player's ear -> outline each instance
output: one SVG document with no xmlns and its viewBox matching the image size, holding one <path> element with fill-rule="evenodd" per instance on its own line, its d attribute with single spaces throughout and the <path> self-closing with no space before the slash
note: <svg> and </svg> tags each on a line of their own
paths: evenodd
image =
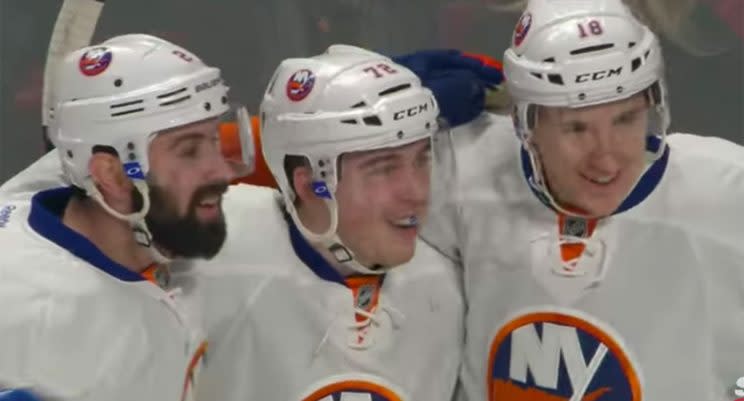
<svg viewBox="0 0 744 401">
<path fill-rule="evenodd" d="M 89 170 L 92 180 L 107 202 L 111 206 L 131 203 L 133 184 L 125 172 L 122 164 L 119 158 L 115 153 L 99 150 L 94 152 L 89 161 Z"/>
<path fill-rule="evenodd" d="M 295 203 L 295 207 L 304 226 L 311 231 L 318 233 L 325 232 L 330 225 L 331 218 L 330 212 L 323 199 L 316 194 L 312 184 L 313 178 L 311 167 L 307 164 L 297 167 L 292 170 L 291 176 L 296 196 Z"/>
<path fill-rule="evenodd" d="M 312 187 L 312 172 L 309 166 L 302 165 L 296 167 L 292 170 L 291 177 L 292 177 L 291 181 L 294 186 L 295 193 L 300 204 L 305 203 L 311 203 L 317 199 Z"/>
</svg>

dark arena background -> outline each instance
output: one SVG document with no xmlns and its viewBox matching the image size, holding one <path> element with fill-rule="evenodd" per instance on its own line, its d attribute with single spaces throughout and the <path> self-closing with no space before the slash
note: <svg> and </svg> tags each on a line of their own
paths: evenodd
<svg viewBox="0 0 744 401">
<path fill-rule="evenodd" d="M 222 67 L 236 101 L 247 104 L 255 112 L 270 74 L 281 59 L 294 56 L 307 56 L 320 52 L 333 43 L 355 44 L 392 55 L 425 48 L 454 48 L 487 54 L 500 59 L 511 38 L 512 31 L 518 16 L 519 1 L 496 0 L 107 0 L 103 9 L 84 12 L 65 29 L 93 29 L 92 41 L 97 42 L 117 34 L 135 32 L 156 34 L 192 50 L 211 64 Z M 744 0 L 628 0 L 636 12 L 662 35 L 671 94 L 672 130 L 723 137 L 744 144 Z M 5 181 L 41 155 L 46 150 L 42 137 L 42 106 L 45 63 L 50 52 L 50 40 L 63 0 L 1 0 L 0 10 L 0 182 Z M 83 7 L 95 0 L 67 0 Z"/>
</svg>

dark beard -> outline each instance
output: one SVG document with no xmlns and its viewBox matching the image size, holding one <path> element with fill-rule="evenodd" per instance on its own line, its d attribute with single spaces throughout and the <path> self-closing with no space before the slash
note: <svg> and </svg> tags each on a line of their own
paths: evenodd
<svg viewBox="0 0 744 401">
<path fill-rule="evenodd" d="M 187 258 L 191 259 L 198 258 L 210 259 L 218 253 L 226 239 L 226 225 L 222 214 L 217 221 L 202 223 L 197 217 L 196 212 L 198 203 L 205 197 L 217 194 L 223 194 L 228 187 L 228 183 L 216 183 L 198 188 L 192 197 L 188 207 L 186 216 L 179 216 L 173 201 L 168 193 L 160 187 L 149 183 L 150 209 L 145 219 L 147 226 L 152 234 L 153 242 L 166 251 L 170 257 Z"/>
</svg>

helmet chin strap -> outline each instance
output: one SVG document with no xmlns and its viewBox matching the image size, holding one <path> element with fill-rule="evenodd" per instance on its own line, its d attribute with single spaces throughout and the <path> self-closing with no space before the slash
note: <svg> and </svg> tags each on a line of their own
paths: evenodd
<svg viewBox="0 0 744 401">
<path fill-rule="evenodd" d="M 329 227 L 324 233 L 318 234 L 311 231 L 303 224 L 292 202 L 285 198 L 285 208 L 290 215 L 301 234 L 311 243 L 319 244 L 328 250 L 333 256 L 337 262 L 350 269 L 358 273 L 366 275 L 380 275 L 385 273 L 392 268 L 387 267 L 376 269 L 371 269 L 363 265 L 357 261 L 353 252 L 344 244 L 337 234 L 338 222 L 338 209 L 337 202 L 333 199 L 323 198 L 329 210 L 331 219 Z"/>
<path fill-rule="evenodd" d="M 123 214 L 118 212 L 108 205 L 100 192 L 89 178 L 85 183 L 85 189 L 90 196 L 108 213 L 112 216 L 118 219 L 129 223 L 132 229 L 135 240 L 140 245 L 147 248 L 156 263 L 161 264 L 167 264 L 171 262 L 171 259 L 162 254 L 157 248 L 153 240 L 152 235 L 146 223 L 145 217 L 149 211 L 150 207 L 149 188 L 146 182 L 140 179 L 132 179 L 133 184 L 142 196 L 142 207 L 139 211 L 128 214 Z"/>
</svg>

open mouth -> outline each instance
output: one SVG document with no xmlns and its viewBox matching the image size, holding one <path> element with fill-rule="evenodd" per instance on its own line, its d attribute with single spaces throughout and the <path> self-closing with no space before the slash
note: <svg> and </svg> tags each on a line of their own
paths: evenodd
<svg viewBox="0 0 744 401">
<path fill-rule="evenodd" d="M 613 183 L 618 179 L 619 173 L 617 173 L 610 175 L 600 175 L 590 176 L 582 174 L 582 177 L 586 180 L 596 185 L 605 186 L 609 185 Z"/>
<path fill-rule="evenodd" d="M 213 195 L 211 196 L 207 196 L 201 199 L 199 203 L 198 204 L 199 207 L 216 207 L 220 204 L 222 196 L 220 195 Z"/>
<path fill-rule="evenodd" d="M 419 223 L 416 215 L 411 215 L 392 221 L 392 223 L 395 227 L 407 229 L 410 228 L 417 228 Z"/>
<path fill-rule="evenodd" d="M 222 196 L 218 194 L 211 195 L 205 196 L 197 203 L 197 210 L 198 214 L 205 218 L 216 218 L 220 213 L 220 207 L 222 199 Z"/>
</svg>

